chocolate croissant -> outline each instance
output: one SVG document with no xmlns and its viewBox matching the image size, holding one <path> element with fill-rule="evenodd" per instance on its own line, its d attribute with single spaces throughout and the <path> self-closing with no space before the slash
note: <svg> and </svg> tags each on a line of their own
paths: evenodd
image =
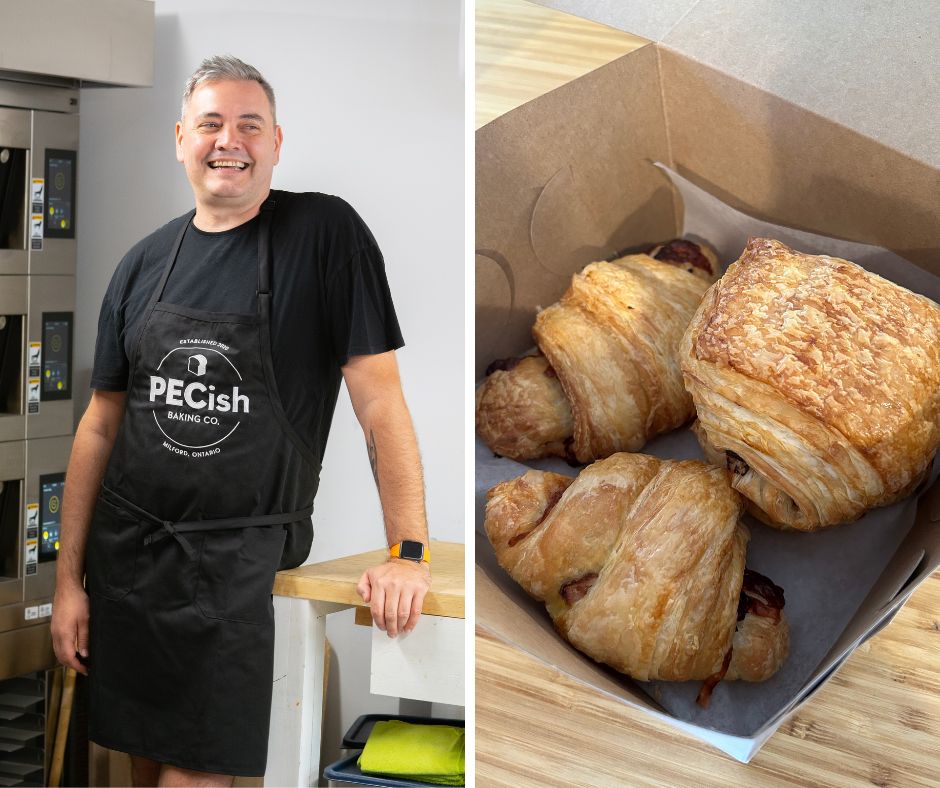
<svg viewBox="0 0 940 788">
<path fill-rule="evenodd" d="M 667 461 L 640 454 L 617 453 L 584 469 L 576 479 L 549 472 L 531 470 L 520 477 L 496 485 L 488 493 L 484 527 L 500 564 L 532 596 L 544 602 L 558 631 L 581 652 L 639 680 L 704 680 L 699 702 L 705 706 L 712 687 L 721 679 L 765 680 L 774 674 L 789 653 L 789 626 L 783 614 L 784 592 L 767 579 L 744 568 L 749 531 L 740 521 L 742 503 L 723 470 L 697 461 Z"/>
<path fill-rule="evenodd" d="M 760 519 L 779 527 L 809 531 L 855 519 L 873 507 L 885 505 L 909 494 L 926 474 L 940 441 L 940 306 L 843 259 L 799 253 L 774 240 L 751 238 L 740 258 L 707 293 L 690 324 L 680 351 L 682 370 L 698 416 L 696 430 L 708 460 L 729 468 L 734 488 L 749 500 L 748 508 Z"/>
<path fill-rule="evenodd" d="M 613 261 L 592 263 L 576 276 L 560 301 L 537 314 L 533 332 L 541 353 L 535 356 L 494 363 L 487 371 L 488 378 L 478 390 L 476 401 L 476 431 L 496 454 L 519 460 L 558 455 L 581 464 L 623 450 L 638 451 L 652 436 L 676 428 L 693 417 L 692 401 L 684 388 L 677 357 L 678 344 L 690 318 L 717 271 L 717 261 L 711 250 L 681 239 L 650 250 L 649 254 L 629 255 Z"/>
</svg>

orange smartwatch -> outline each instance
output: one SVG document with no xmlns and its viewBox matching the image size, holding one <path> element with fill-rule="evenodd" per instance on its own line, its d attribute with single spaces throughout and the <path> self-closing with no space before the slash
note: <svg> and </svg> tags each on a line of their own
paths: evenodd
<svg viewBox="0 0 940 788">
<path fill-rule="evenodd" d="M 408 540 L 404 540 L 389 547 L 389 554 L 391 558 L 398 558 L 418 562 L 422 562 L 430 563 L 430 557 L 429 550 L 425 545 L 420 542 Z"/>
</svg>

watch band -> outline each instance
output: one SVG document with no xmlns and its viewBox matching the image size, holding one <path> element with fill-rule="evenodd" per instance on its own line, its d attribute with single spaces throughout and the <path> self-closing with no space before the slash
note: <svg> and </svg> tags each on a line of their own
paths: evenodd
<svg viewBox="0 0 940 788">
<path fill-rule="evenodd" d="M 405 540 L 389 547 L 389 554 L 391 558 L 400 558 L 403 560 L 410 560 L 418 562 L 423 562 L 430 563 L 430 557 L 429 548 L 421 543 L 409 540 Z M 402 548 L 403 544 L 412 549 L 421 548 L 421 558 L 406 556 L 402 556 Z"/>
</svg>

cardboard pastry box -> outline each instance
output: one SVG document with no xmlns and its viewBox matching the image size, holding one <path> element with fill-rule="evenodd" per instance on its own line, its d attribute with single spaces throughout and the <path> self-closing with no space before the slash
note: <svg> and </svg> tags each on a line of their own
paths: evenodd
<svg viewBox="0 0 940 788">
<path fill-rule="evenodd" d="M 476 135 L 476 378 L 492 360 L 525 353 L 533 344 L 531 329 L 537 309 L 556 301 L 582 266 L 622 251 L 642 249 L 682 233 L 684 204 L 678 189 L 652 162 L 661 162 L 710 195 L 748 215 L 797 230 L 884 247 L 930 274 L 940 277 L 940 139 L 933 124 L 940 113 L 940 26 L 930 24 L 928 3 L 874 8 L 841 1 L 830 4 L 677 0 L 657 3 L 552 2 L 547 4 L 648 37 L 653 42 L 482 127 Z M 877 571 L 821 658 L 753 730 L 734 729 L 672 714 L 650 692 L 574 651 L 552 631 L 545 612 L 527 601 L 496 565 L 486 537 L 477 538 L 476 614 L 479 626 L 600 691 L 643 709 L 745 761 L 825 682 L 859 644 L 886 625 L 916 587 L 940 565 L 940 481 L 897 510 L 904 529 L 892 553 L 869 556 Z M 477 526 L 480 531 L 483 491 L 478 483 Z M 877 30 L 881 45 L 860 38 Z M 833 530 L 851 535 L 852 525 Z M 861 528 L 855 540 L 868 538 Z"/>
</svg>

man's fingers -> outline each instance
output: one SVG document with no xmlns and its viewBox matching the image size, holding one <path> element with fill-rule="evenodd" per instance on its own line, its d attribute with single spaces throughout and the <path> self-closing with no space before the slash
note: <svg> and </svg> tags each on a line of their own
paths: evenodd
<svg viewBox="0 0 940 788">
<path fill-rule="evenodd" d="M 80 620 L 76 625 L 76 632 L 71 639 L 65 651 L 68 658 L 67 667 L 71 667 L 77 672 L 87 676 L 88 672 L 87 666 L 83 663 L 79 657 L 79 653 L 83 659 L 88 657 L 88 625 L 87 620 Z"/>
<path fill-rule="evenodd" d="M 374 622 L 377 627 L 382 631 L 386 631 L 385 601 L 385 590 L 380 586 L 373 589 L 371 600 L 371 609 Z"/>
<path fill-rule="evenodd" d="M 360 595 L 364 602 L 369 603 L 371 598 L 371 582 L 368 569 L 361 577 L 356 587 L 356 591 Z"/>
<path fill-rule="evenodd" d="M 58 660 L 64 665 L 64 666 L 84 675 L 88 675 L 87 668 L 78 660 L 77 656 L 73 656 Z"/>
<path fill-rule="evenodd" d="M 373 620 L 376 626 L 391 637 L 413 630 L 421 614 L 425 597 L 429 587 L 429 579 L 427 575 L 420 577 L 415 576 L 416 567 L 391 562 L 364 573 L 357 586 L 358 593 L 369 602 Z M 369 599 L 364 593 L 366 584 L 369 586 Z"/>
<path fill-rule="evenodd" d="M 88 621 L 84 620 L 79 622 L 78 626 L 77 649 L 78 653 L 84 658 L 88 658 L 88 646 L 89 634 Z"/>
<path fill-rule="evenodd" d="M 88 675 L 89 639 L 89 616 L 88 599 L 83 589 L 58 588 L 56 593 L 53 614 L 50 624 L 50 631 L 57 660 L 62 664 L 84 675 Z"/>
<path fill-rule="evenodd" d="M 74 637 L 64 636 L 60 635 L 54 639 L 54 650 L 57 660 L 63 665 L 85 675 L 88 675 L 88 669 L 78 659 L 76 648 L 76 641 Z"/>
<path fill-rule="evenodd" d="M 407 587 L 398 594 L 396 609 L 396 626 L 394 634 L 389 628 L 389 635 L 393 637 L 402 632 L 406 632 L 406 626 L 410 618 L 412 602 L 412 594 Z"/>
<path fill-rule="evenodd" d="M 422 611 L 425 592 L 422 589 L 414 594 L 411 604 L 410 613 L 407 623 L 404 627 L 404 632 L 411 632 L 417 624 Z"/>
<path fill-rule="evenodd" d="M 88 668 L 79 660 L 76 651 L 76 655 L 71 659 L 67 665 L 67 667 L 73 668 L 76 672 L 86 676 L 88 675 Z"/>
<path fill-rule="evenodd" d="M 67 651 L 64 646 L 63 639 L 57 633 L 53 633 L 53 645 L 56 658 L 61 664 L 64 664 L 67 657 Z"/>
<path fill-rule="evenodd" d="M 386 590 L 385 611 L 386 626 L 389 637 L 394 637 L 398 634 L 400 625 L 398 609 L 399 607 L 400 591 L 397 587 L 393 586 Z"/>
</svg>

